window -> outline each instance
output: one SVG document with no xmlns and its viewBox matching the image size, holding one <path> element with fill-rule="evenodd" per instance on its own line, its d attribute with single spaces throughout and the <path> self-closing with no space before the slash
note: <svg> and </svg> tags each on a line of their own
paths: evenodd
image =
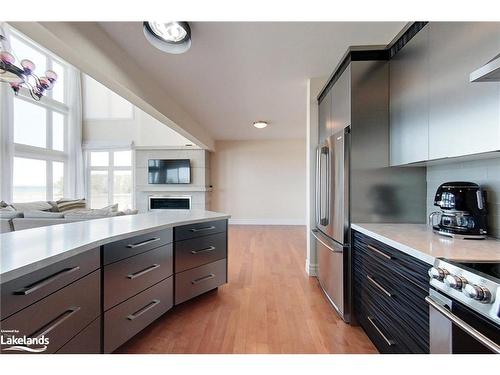
<svg viewBox="0 0 500 375">
<path fill-rule="evenodd" d="M 36 64 L 35 73 L 42 75 L 49 69 L 54 70 L 58 75 L 58 79 L 53 89 L 47 91 L 47 96 L 38 101 L 34 101 L 27 90 L 22 88 L 17 96 L 9 95 L 5 105 L 11 106 L 12 112 L 12 123 L 7 126 L 12 126 L 14 146 L 13 151 L 13 175 L 11 191 L 13 202 L 17 202 L 41 200 L 56 200 L 64 196 L 68 164 L 67 136 L 68 116 L 70 109 L 67 104 L 67 86 L 66 82 L 68 65 L 51 53 L 36 44 L 13 29 L 9 28 L 9 38 L 14 55 L 18 61 L 26 58 L 32 60 Z"/>
<path fill-rule="evenodd" d="M 133 105 L 129 102 L 100 83 L 88 76 L 84 75 L 83 83 L 84 91 L 84 115 L 85 119 L 133 119 Z"/>
<path fill-rule="evenodd" d="M 133 185 L 132 162 L 132 150 L 89 150 L 87 153 L 88 198 L 89 204 L 91 208 L 100 208 L 117 203 L 120 210 L 128 209 L 133 207 L 132 191 Z"/>
</svg>

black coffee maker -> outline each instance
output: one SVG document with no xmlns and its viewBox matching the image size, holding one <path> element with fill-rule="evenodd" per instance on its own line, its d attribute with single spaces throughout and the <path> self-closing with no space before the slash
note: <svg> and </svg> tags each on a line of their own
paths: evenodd
<svg viewBox="0 0 500 375">
<path fill-rule="evenodd" d="M 439 186 L 436 193 L 434 201 L 434 205 L 440 207 L 441 211 L 432 212 L 429 217 L 429 221 L 433 228 L 434 232 L 446 236 L 465 239 L 482 239 L 486 238 L 487 232 L 487 226 L 486 195 L 479 185 L 469 182 L 448 182 Z"/>
</svg>

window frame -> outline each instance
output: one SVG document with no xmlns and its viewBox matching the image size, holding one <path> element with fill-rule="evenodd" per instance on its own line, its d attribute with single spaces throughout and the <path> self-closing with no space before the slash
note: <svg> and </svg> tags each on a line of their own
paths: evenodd
<svg viewBox="0 0 500 375">
<path fill-rule="evenodd" d="M 103 147 L 93 148 L 94 147 L 85 149 L 85 175 L 86 184 L 85 182 L 86 198 L 88 207 L 92 207 L 91 192 L 91 175 L 92 171 L 107 171 L 108 189 L 108 200 L 107 205 L 115 204 L 113 197 L 114 193 L 114 171 L 131 171 L 131 209 L 135 209 L 136 205 L 135 198 L 135 193 L 134 189 L 135 185 L 135 153 L 133 147 Z M 131 166 L 114 166 L 114 152 L 118 151 L 131 151 Z M 91 166 L 91 152 L 108 152 L 108 166 Z"/>
<path fill-rule="evenodd" d="M 13 37 L 45 56 L 46 64 L 46 69 L 52 69 L 54 61 L 63 68 L 63 78 L 64 86 L 63 91 L 64 103 L 53 99 L 53 90 L 47 90 L 47 95 L 42 97 L 40 101 L 35 101 L 31 96 L 28 89 L 24 87 L 20 89 L 18 95 L 8 95 L 5 102 L 12 110 L 14 114 L 14 100 L 22 100 L 30 104 L 40 106 L 46 110 L 46 140 L 45 147 L 40 147 L 14 142 L 15 126 L 16 119 L 13 114 L 12 122 L 12 134 L 13 149 L 12 160 L 17 157 L 22 158 L 38 160 L 42 160 L 46 162 L 46 190 L 45 199 L 49 201 L 54 199 L 53 162 L 63 162 L 63 196 L 67 196 L 69 192 L 69 131 L 68 126 L 71 107 L 68 104 L 69 95 L 68 88 L 68 70 L 70 65 L 16 30 L 8 26 L 9 37 Z M 63 128 L 63 151 L 53 149 L 53 115 L 54 111 L 60 114 L 64 117 Z M 11 189 L 10 196 L 14 202 L 14 190 L 15 188 L 13 178 L 14 173 L 12 173 Z M 17 56 L 20 58 L 29 58 L 29 56 Z"/>
</svg>

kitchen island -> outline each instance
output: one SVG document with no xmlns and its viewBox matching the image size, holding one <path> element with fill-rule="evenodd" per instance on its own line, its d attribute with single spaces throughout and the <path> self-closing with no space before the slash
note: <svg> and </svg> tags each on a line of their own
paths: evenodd
<svg viewBox="0 0 500 375">
<path fill-rule="evenodd" d="M 39 350 L 45 353 L 108 353 L 113 351 L 175 305 L 179 304 L 227 282 L 227 220 L 230 215 L 207 211 L 189 210 L 140 214 L 57 225 L 1 234 L 0 274 L 1 298 L 1 330 L 12 332 L 15 336 L 48 337 L 50 343 L 24 349 L 11 349 L 6 352 Z"/>
</svg>

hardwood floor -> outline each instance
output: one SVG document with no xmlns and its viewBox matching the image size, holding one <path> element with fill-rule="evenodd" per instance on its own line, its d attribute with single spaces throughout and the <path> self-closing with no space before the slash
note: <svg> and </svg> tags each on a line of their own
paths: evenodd
<svg viewBox="0 0 500 375">
<path fill-rule="evenodd" d="M 229 226 L 229 283 L 219 288 L 174 308 L 117 350 L 118 353 L 377 353 L 375 348 L 360 327 L 353 327 L 346 324 L 336 315 L 319 288 L 316 278 L 308 277 L 305 271 L 305 227 L 259 226 Z"/>
</svg>

